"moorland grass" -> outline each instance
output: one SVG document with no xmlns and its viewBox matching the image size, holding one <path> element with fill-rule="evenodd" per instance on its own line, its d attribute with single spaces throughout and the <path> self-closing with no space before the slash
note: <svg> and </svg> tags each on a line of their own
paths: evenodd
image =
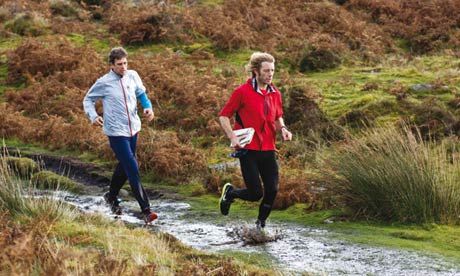
<svg viewBox="0 0 460 276">
<path fill-rule="evenodd" d="M 62 202 L 54 200 L 50 198 L 44 197 L 32 199 L 33 197 L 33 193 L 28 194 L 28 192 L 20 181 L 14 178 L 14 171 L 9 167 L 8 158 L 0 157 L 0 210 L 8 213 L 12 216 L 36 217 L 37 216 L 45 213 L 49 218 L 72 217 L 75 215 L 73 208 L 70 208 Z"/>
<path fill-rule="evenodd" d="M 399 128 L 389 126 L 365 130 L 362 136 L 352 135 L 348 141 L 332 149 L 333 154 L 324 160 L 336 174 L 337 182 L 334 188 L 354 216 L 359 217 L 377 218 L 386 221 L 391 221 L 407 223 L 425 223 L 458 224 L 460 220 L 460 175 L 458 150 L 445 140 L 439 142 L 423 140 L 420 132 L 406 126 Z"/>
<path fill-rule="evenodd" d="M 83 214 L 73 207 L 63 202 L 47 196 L 35 197 L 25 189 L 23 184 L 16 179 L 7 165 L 6 158 L 0 156 L 0 218 L 3 222 L 0 226 L 0 237 L 9 237 L 0 239 L 0 275 L 169 275 L 204 275 L 211 271 L 223 271 L 229 275 L 274 275 L 269 270 L 255 266 L 245 264 L 228 258 L 200 252 L 186 246 L 172 236 L 162 233 L 152 233 L 149 228 L 129 226 L 119 222 L 113 222 L 99 215 Z"/>
</svg>

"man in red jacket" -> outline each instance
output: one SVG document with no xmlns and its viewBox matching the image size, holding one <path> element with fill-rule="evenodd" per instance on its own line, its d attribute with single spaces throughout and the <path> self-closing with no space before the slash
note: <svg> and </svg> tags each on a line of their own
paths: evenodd
<svg viewBox="0 0 460 276">
<path fill-rule="evenodd" d="M 263 198 L 259 208 L 259 214 L 256 223 L 257 228 L 261 229 L 265 227 L 266 221 L 271 211 L 278 189 L 278 166 L 275 153 L 276 130 L 281 131 L 282 138 L 286 141 L 292 139 L 292 134 L 284 124 L 281 94 L 272 83 L 275 59 L 270 54 L 257 52 L 252 54 L 246 69 L 253 76 L 235 90 L 219 115 L 219 119 L 224 132 L 236 148 L 246 189 L 238 189 L 228 183 L 223 186 L 220 202 L 220 210 L 223 215 L 228 215 L 231 204 L 237 198 L 248 201 L 257 201 Z M 256 131 L 251 142 L 243 147 L 233 131 L 241 128 L 252 128 Z M 234 114 L 236 117 L 234 127 L 231 126 L 230 119 Z M 263 190 L 261 183 L 262 178 Z"/>
</svg>

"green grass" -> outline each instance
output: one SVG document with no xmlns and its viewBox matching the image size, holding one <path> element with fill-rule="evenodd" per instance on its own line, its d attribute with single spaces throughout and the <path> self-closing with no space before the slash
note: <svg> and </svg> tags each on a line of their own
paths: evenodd
<svg viewBox="0 0 460 276">
<path fill-rule="evenodd" d="M 78 47 L 81 47 L 89 45 L 93 48 L 99 53 L 105 56 L 107 52 L 109 52 L 112 46 L 113 42 L 112 42 L 107 39 L 103 39 L 75 33 L 71 33 L 73 34 L 67 34 L 66 36 L 72 44 Z"/>
<path fill-rule="evenodd" d="M 223 250 L 219 252 L 228 256 L 229 256 L 241 261 L 246 264 L 253 265 L 254 265 L 258 267 L 263 267 L 269 269 L 274 269 L 274 259 L 269 257 L 267 254 L 257 253 L 249 253 L 238 251 L 227 250 Z"/>
<path fill-rule="evenodd" d="M 356 222 L 338 222 L 324 226 L 328 229 L 335 231 L 335 238 L 347 240 L 351 242 L 371 245 L 405 249 L 418 251 L 423 254 L 439 254 L 458 263 L 460 256 L 460 241 L 459 237 L 460 231 L 456 226 L 442 226 L 429 224 L 423 225 L 384 224 L 380 222 L 354 221 Z"/>
<path fill-rule="evenodd" d="M 398 83 L 404 87 L 410 87 L 415 84 L 433 84 L 440 80 L 449 88 L 446 90 L 441 90 L 440 94 L 434 91 L 435 95 L 444 102 L 452 99 L 454 93 L 460 91 L 458 70 L 459 60 L 446 56 L 431 56 L 417 57 L 410 61 L 402 58 L 388 56 L 382 63 L 374 67 L 363 67 L 359 65 L 348 67 L 343 66 L 337 69 L 318 73 L 311 73 L 297 77 L 299 82 L 306 81 L 312 83 L 321 94 L 323 98 L 321 102 L 321 107 L 330 119 L 334 120 L 347 113 L 353 110 L 360 109 L 366 109 L 368 105 L 380 101 L 390 101 L 397 103 L 394 97 L 387 92 Z M 408 100 L 417 103 L 426 98 L 433 95 L 433 91 L 420 91 L 411 93 Z M 362 91 L 365 84 L 370 82 L 374 82 L 378 85 L 377 89 L 370 91 Z M 396 111 L 392 114 L 397 115 L 399 111 Z"/>
<path fill-rule="evenodd" d="M 19 36 L 13 35 L 9 37 L 0 37 L 0 96 L 3 96 L 4 92 L 8 90 L 18 90 L 24 88 L 25 84 L 11 85 L 6 85 L 6 81 L 8 74 L 8 66 L 7 57 L 6 53 L 12 49 L 14 49 L 22 43 L 22 39 Z M 3 97 L 0 101 L 4 101 Z"/>
</svg>

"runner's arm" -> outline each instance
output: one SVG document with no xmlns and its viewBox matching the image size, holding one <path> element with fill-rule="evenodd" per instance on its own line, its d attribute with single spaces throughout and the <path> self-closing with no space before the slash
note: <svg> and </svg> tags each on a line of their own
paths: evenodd
<svg viewBox="0 0 460 276">
<path fill-rule="evenodd" d="M 142 93 L 138 96 L 137 97 L 139 100 L 144 110 L 143 112 L 146 117 L 148 121 L 151 121 L 154 117 L 153 107 L 150 100 L 148 98 L 146 92 Z"/>
<path fill-rule="evenodd" d="M 275 119 L 275 124 L 276 128 L 281 130 L 282 137 L 284 141 L 288 141 L 292 140 L 292 134 L 287 128 L 282 117 L 279 117 L 276 121 Z"/>
<path fill-rule="evenodd" d="M 103 124 L 103 118 L 97 114 L 95 104 L 98 99 L 102 99 L 104 95 L 103 92 L 103 86 L 98 80 L 89 90 L 85 96 L 83 102 L 83 107 L 86 115 L 93 125 L 98 126 L 102 126 Z"/>
<path fill-rule="evenodd" d="M 234 147 L 239 148 L 240 148 L 239 140 L 233 132 L 233 130 L 231 126 L 230 120 L 228 117 L 224 116 L 220 116 L 219 119 L 221 126 L 227 136 L 230 140 L 232 145 L 237 145 Z"/>
</svg>

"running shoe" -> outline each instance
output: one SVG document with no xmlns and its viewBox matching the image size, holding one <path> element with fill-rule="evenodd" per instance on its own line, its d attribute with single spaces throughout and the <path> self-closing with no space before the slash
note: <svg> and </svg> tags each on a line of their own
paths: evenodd
<svg viewBox="0 0 460 276">
<path fill-rule="evenodd" d="M 157 214 L 153 212 L 149 212 L 149 213 L 144 214 L 144 220 L 146 224 L 148 224 L 152 222 L 153 221 L 158 218 L 158 215 Z"/>
<path fill-rule="evenodd" d="M 112 212 L 113 213 L 116 215 L 122 215 L 122 211 L 120 205 L 118 204 L 122 201 L 115 197 L 116 198 L 114 198 L 110 196 L 110 192 L 106 192 L 108 193 L 105 193 L 103 197 L 104 197 L 105 202 L 109 205 Z"/>
<path fill-rule="evenodd" d="M 235 201 L 232 199 L 228 199 L 228 193 L 235 188 L 229 183 L 226 183 L 223 188 L 222 191 L 221 197 L 219 202 L 220 208 L 222 215 L 228 215 L 231 204 Z"/>
<path fill-rule="evenodd" d="M 256 223 L 255 221 L 256 227 L 259 230 L 263 230 L 265 228 L 266 222 L 262 220 L 258 219 L 257 219 Z"/>
</svg>

